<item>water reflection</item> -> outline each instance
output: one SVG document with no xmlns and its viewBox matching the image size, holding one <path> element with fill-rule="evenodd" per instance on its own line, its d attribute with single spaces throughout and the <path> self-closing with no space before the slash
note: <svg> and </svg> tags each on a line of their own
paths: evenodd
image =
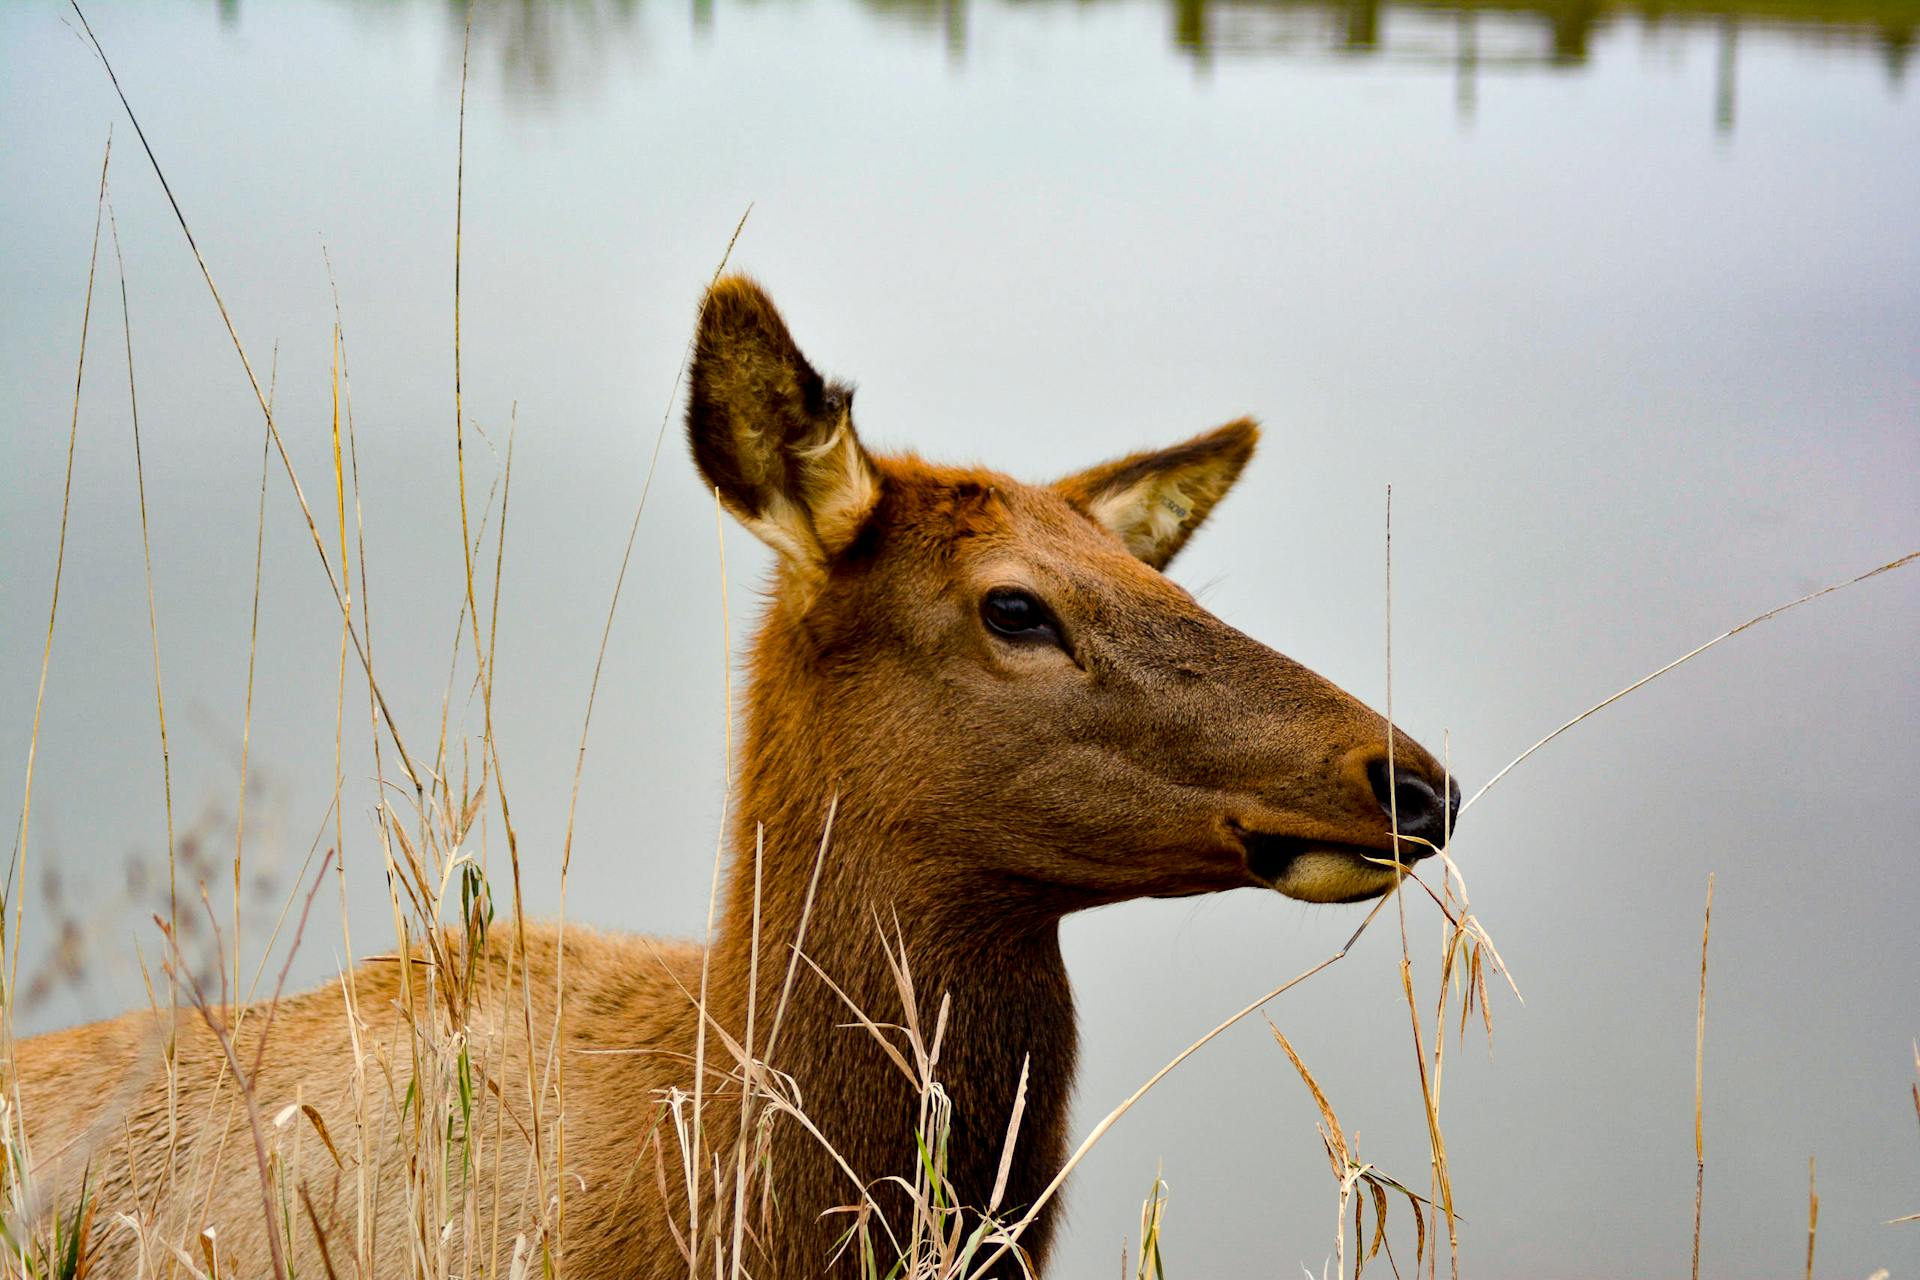
<svg viewBox="0 0 1920 1280">
<path fill-rule="evenodd" d="M 1894 86 L 1900 85 L 1913 47 L 1920 6 L 1910 2 L 1815 3 L 1802 0 L 1486 0 L 1476 3 L 1440 0 L 1171 0 L 1175 44 L 1203 64 L 1218 52 L 1379 57 L 1401 63 L 1449 69 L 1457 77 L 1457 105 L 1463 114 L 1472 114 L 1480 74 L 1519 69 L 1580 67 L 1590 60 L 1595 39 L 1613 28 L 1632 25 L 1650 40 L 1684 38 L 1710 30 L 1716 45 L 1714 116 L 1717 127 L 1730 132 L 1734 122 L 1740 32 L 1748 27 L 1781 33 L 1801 43 L 1877 52 Z"/>
<path fill-rule="evenodd" d="M 1593 39 L 1610 29 L 1632 23 L 1650 35 L 1685 34 L 1706 27 L 1716 31 L 1728 81 L 1739 30 L 1746 25 L 1781 32 L 1806 42 L 1877 50 L 1895 84 L 1902 78 L 1920 22 L 1920 5 L 1911 0 L 1862 0 L 1828 4 L 1813 0 L 1466 0 L 1167 0 L 1174 46 L 1202 61 L 1222 52 L 1292 56 L 1365 55 L 1472 70 L 1523 67 L 1574 67 L 1589 61 Z M 866 9 L 942 32 L 956 53 L 964 53 L 967 0 L 861 0 Z M 1060 3 L 1099 3 L 1103 0 L 1009 0 L 1014 8 Z M 1492 30 L 1493 52 L 1482 50 L 1483 21 Z"/>
<path fill-rule="evenodd" d="M 1723 132 L 1734 127 L 1740 33 L 1751 28 L 1784 35 L 1798 43 L 1878 55 L 1894 88 L 1901 86 L 1920 24 L 1920 0 L 1165 0 L 1171 45 L 1203 71 L 1220 57 L 1356 58 L 1445 72 L 1457 80 L 1456 105 L 1462 116 L 1472 116 L 1482 75 L 1581 67 L 1589 62 L 1596 39 L 1618 28 L 1635 28 L 1650 42 L 1691 40 L 1708 34 L 1716 46 L 1713 120 Z M 479 0 L 472 4 L 444 3 L 451 38 L 461 40 L 471 10 L 475 59 L 492 61 L 509 97 L 550 102 L 596 80 L 617 36 L 631 39 L 639 32 L 640 0 Z M 859 0 L 861 9 L 879 20 L 903 24 L 941 41 L 957 66 L 967 58 L 969 0 Z M 696 35 L 713 29 L 716 0 L 686 0 Z M 1012 9 L 1113 4 L 1121 0 L 997 0 Z M 224 21 L 240 21 L 241 0 L 217 0 Z"/>
<path fill-rule="evenodd" d="M 1588 60 L 1594 38 L 1612 27 L 1633 23 L 1650 33 L 1707 26 L 1730 32 L 1744 25 L 1762 26 L 1813 41 L 1878 47 L 1896 78 L 1901 74 L 1913 43 L 1920 5 L 1896 0 L 1826 3 L 1798 0 L 1514 0 L 1176 0 L 1172 0 L 1179 15 L 1176 39 L 1184 48 L 1213 48 L 1219 39 L 1208 20 L 1222 14 L 1258 15 L 1269 22 L 1267 47 L 1281 52 L 1301 45 L 1347 53 L 1428 54 L 1432 23 L 1407 30 L 1411 42 L 1399 38 L 1398 19 L 1420 16 L 1452 22 L 1464 47 L 1470 47 L 1481 17 L 1503 21 L 1510 30 L 1532 33 L 1531 47 L 1521 60 L 1560 66 L 1580 65 Z"/>
<path fill-rule="evenodd" d="M 632 34 L 639 8 L 638 0 L 493 0 L 472 6 L 476 50 L 493 50 L 500 76 L 510 92 L 529 92 L 538 97 L 549 97 L 570 78 L 597 69 L 612 37 Z M 464 38 L 467 5 L 449 4 L 450 16 Z"/>
</svg>

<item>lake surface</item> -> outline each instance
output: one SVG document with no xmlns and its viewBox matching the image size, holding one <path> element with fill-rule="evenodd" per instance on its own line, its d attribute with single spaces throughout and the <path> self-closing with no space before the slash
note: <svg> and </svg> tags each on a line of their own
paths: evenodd
<svg viewBox="0 0 1920 1280">
<path fill-rule="evenodd" d="M 1265 451 L 1174 572 L 1217 612 L 1379 705 L 1386 690 L 1383 504 L 1393 485 L 1393 714 L 1475 784 L 1567 717 L 1740 620 L 1920 547 L 1920 116 L 1913 3 L 1392 3 L 696 0 L 691 4 L 498 3 L 475 10 L 466 132 L 462 337 L 472 499 L 481 508 L 515 430 L 494 707 L 536 910 L 559 906 L 558 852 L 595 647 L 701 289 L 750 204 L 733 262 L 763 279 L 819 365 L 857 381 L 867 439 L 1041 478 L 1251 412 L 1267 423 Z M 1495 992 L 1495 1046 L 1451 1049 L 1443 1108 L 1469 1276 L 1677 1275 L 1690 1251 L 1694 1026 L 1701 897 L 1716 872 L 1707 1058 L 1706 1273 L 1796 1275 L 1804 1262 L 1807 1157 L 1818 1157 L 1822 1275 L 1920 1268 L 1920 1178 L 1912 1041 L 1920 1032 L 1920 731 L 1920 567 L 1834 595 L 1741 636 L 1584 724 L 1520 768 L 1469 813 L 1456 853 L 1527 1003 Z M 100 4 L 88 8 L 278 411 L 305 493 L 331 527 L 331 266 L 344 323 L 378 668 L 404 732 L 434 738 L 463 589 L 453 459 L 452 252 L 463 11 L 447 4 Z M 261 473 L 261 421 L 243 372 L 145 157 L 67 8 L 18 2 L 0 13 L 0 754 L 22 785 L 51 590 L 100 153 L 113 127 L 112 193 L 127 274 L 181 865 L 221 884 L 230 873 Z M 107 241 L 94 297 L 59 608 L 34 775 L 21 1024 L 34 1031 L 135 1003 L 164 871 L 165 822 L 117 282 Z M 725 630 L 714 515 L 670 424 L 609 650 L 583 781 L 567 907 L 571 920 L 686 936 L 701 927 L 723 786 L 726 648 L 740 648 L 767 555 L 729 527 Z M 1171 1186 L 1165 1250 L 1178 1275 L 1316 1275 L 1332 1249 L 1334 1201 L 1309 1099 L 1263 1026 L 1244 1025 L 1173 1074 L 1082 1166 L 1056 1275 L 1109 1275 L 1157 1167 Z M 1094 912 L 1065 930 L 1084 1028 L 1078 1131 L 1224 1014 L 1336 948 L 1358 917 L 1247 893 Z M 340 630 L 305 524 L 276 465 L 270 483 L 250 754 L 249 955 L 312 845 L 330 846 Z M 1381 1169 L 1424 1188 L 1426 1142 L 1393 943 L 1384 931 L 1271 1009 Z M 362 687 L 348 677 L 344 848 L 357 938 L 385 930 Z M 300 958 L 307 978 L 333 972 L 340 936 L 329 916 Z M 1423 963 L 1438 946 L 1433 912 L 1408 903 Z M 478 704 L 454 691 L 454 727 L 478 732 Z"/>
</svg>

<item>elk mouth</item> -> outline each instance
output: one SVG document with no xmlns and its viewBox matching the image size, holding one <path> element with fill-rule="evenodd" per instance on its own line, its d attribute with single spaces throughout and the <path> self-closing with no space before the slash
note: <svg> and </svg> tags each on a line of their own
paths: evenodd
<svg viewBox="0 0 1920 1280">
<path fill-rule="evenodd" d="M 1331 903 L 1360 901 L 1378 897 L 1393 887 L 1398 878 L 1393 867 L 1393 850 L 1328 840 L 1243 830 L 1239 832 L 1248 872 L 1261 883 L 1297 899 Z M 1423 841 L 1407 839 L 1400 842 L 1399 861 L 1408 866 L 1435 852 Z"/>
</svg>

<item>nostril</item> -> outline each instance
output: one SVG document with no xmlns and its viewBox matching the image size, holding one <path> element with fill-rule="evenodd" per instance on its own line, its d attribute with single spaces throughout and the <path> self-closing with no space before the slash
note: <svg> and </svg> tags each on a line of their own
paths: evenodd
<svg viewBox="0 0 1920 1280">
<path fill-rule="evenodd" d="M 1397 818 L 1401 833 L 1438 841 L 1443 834 L 1443 817 L 1439 798 L 1432 786 L 1419 776 L 1398 767 L 1390 772 L 1384 759 L 1369 762 L 1367 771 L 1371 789 L 1382 810 Z M 1448 798 L 1452 811 L 1457 812 L 1458 794 L 1455 787 Z"/>
<path fill-rule="evenodd" d="M 1409 835 L 1427 835 L 1427 830 L 1440 815 L 1440 801 L 1426 780 L 1403 772 L 1394 785 L 1394 808 L 1387 812 L 1397 812 L 1400 817 L 1400 829 Z"/>
<path fill-rule="evenodd" d="M 1391 810 L 1394 803 L 1394 797 L 1391 785 L 1388 764 L 1384 758 L 1377 758 L 1368 762 L 1366 771 L 1372 792 L 1382 809 Z"/>
</svg>

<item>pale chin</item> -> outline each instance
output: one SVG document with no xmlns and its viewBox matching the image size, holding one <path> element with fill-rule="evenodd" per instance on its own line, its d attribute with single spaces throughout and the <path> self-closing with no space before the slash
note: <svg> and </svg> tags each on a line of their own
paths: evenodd
<svg viewBox="0 0 1920 1280">
<path fill-rule="evenodd" d="M 1272 886 L 1282 894 L 1298 900 L 1317 903 L 1346 903 L 1378 897 L 1394 887 L 1397 877 L 1394 868 L 1380 866 L 1349 853 L 1324 850 L 1310 850 L 1295 855 Z"/>
</svg>

